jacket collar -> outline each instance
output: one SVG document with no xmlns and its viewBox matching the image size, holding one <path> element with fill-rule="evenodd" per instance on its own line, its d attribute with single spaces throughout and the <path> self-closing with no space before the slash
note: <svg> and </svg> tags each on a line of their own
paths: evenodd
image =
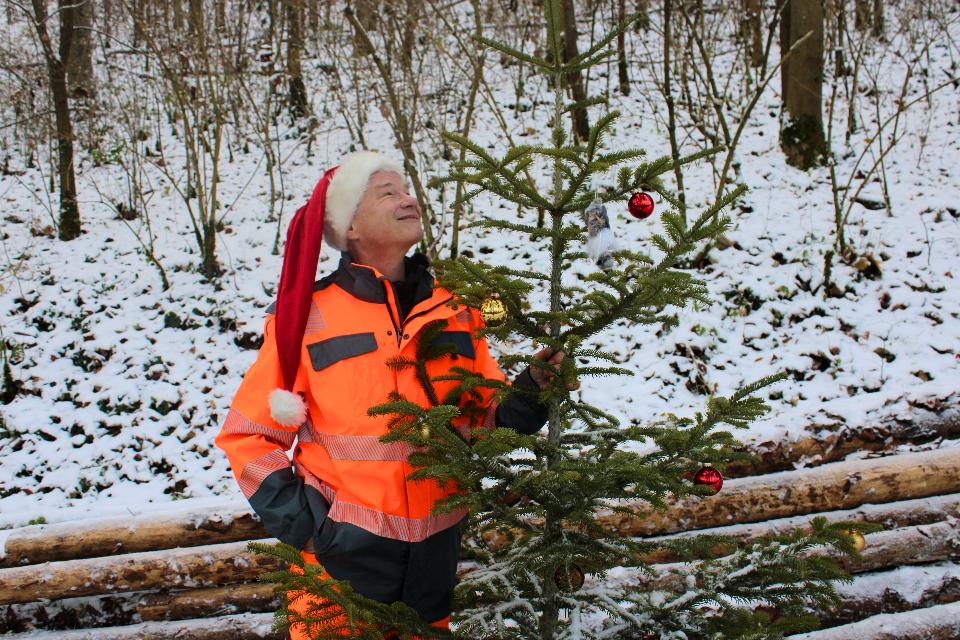
<svg viewBox="0 0 960 640">
<path fill-rule="evenodd" d="M 354 262 L 350 253 L 343 251 L 337 269 L 327 276 L 315 282 L 313 290 L 318 291 L 334 283 L 355 297 L 368 302 L 385 303 L 387 298 L 384 282 L 386 278 L 373 267 Z M 418 282 L 413 304 L 430 298 L 433 293 L 435 279 L 429 270 L 430 263 L 428 257 L 420 252 L 416 252 L 411 256 L 404 256 L 405 272 L 405 280 Z"/>
</svg>

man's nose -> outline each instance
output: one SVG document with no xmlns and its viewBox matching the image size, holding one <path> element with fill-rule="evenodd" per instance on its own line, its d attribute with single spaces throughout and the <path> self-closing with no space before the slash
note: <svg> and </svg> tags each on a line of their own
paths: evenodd
<svg viewBox="0 0 960 640">
<path fill-rule="evenodd" d="M 415 209 L 419 212 L 420 209 L 418 199 L 412 194 L 406 194 L 406 195 L 401 205 L 403 207 L 411 207 Z"/>
</svg>

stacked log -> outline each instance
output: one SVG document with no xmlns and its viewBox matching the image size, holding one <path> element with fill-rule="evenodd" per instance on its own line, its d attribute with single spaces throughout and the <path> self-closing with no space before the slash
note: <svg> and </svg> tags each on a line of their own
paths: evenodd
<svg viewBox="0 0 960 640">
<path fill-rule="evenodd" d="M 276 560 L 248 552 L 246 541 L 252 538 L 270 542 L 254 515 L 226 505 L 223 509 L 207 509 L 207 513 L 102 521 L 90 526 L 41 525 L 6 532 L 6 555 L 0 562 L 0 604 L 5 610 L 8 630 L 18 630 L 9 622 L 43 601 L 88 603 L 92 597 L 108 603 L 117 614 L 101 623 L 122 625 L 97 629 L 97 638 L 167 638 L 190 626 L 197 638 L 214 638 L 219 625 L 234 625 L 231 638 L 268 638 L 261 623 L 279 603 L 271 585 L 252 583 L 258 575 L 279 567 Z M 646 503 L 631 504 L 632 514 L 598 513 L 601 525 L 626 535 L 651 539 L 709 533 L 749 538 L 791 531 L 807 526 L 812 515 L 824 513 L 831 520 L 864 520 L 883 523 L 889 530 L 867 536 L 868 545 L 861 561 L 847 566 L 855 574 L 895 569 L 905 565 L 952 561 L 960 556 L 960 447 L 826 465 L 727 481 L 720 495 L 677 500 L 664 512 L 652 510 Z M 924 603 L 902 598 L 901 608 L 909 606 L 947 606 L 955 597 L 955 584 L 945 580 Z M 866 614 L 890 609 L 862 599 L 858 613 Z M 661 554 L 644 558 L 651 563 L 673 562 L 677 559 Z M 79 632 L 55 631 L 57 638 L 88 637 Z M 831 624 L 852 623 L 856 615 L 837 616 Z M 666 584 L 647 585 L 652 588 L 671 588 Z M 28 637 L 44 637 L 35 631 Z"/>
</svg>

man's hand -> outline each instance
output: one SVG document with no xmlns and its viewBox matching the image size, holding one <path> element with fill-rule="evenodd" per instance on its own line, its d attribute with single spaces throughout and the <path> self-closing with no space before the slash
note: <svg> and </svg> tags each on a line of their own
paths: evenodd
<svg viewBox="0 0 960 640">
<path fill-rule="evenodd" d="M 541 389 L 545 389 L 551 385 L 557 376 L 551 371 L 533 365 L 529 368 L 531 376 Z M 545 361 L 557 368 L 559 368 L 562 361 L 565 356 L 565 352 L 559 350 L 555 351 L 552 347 L 546 347 L 533 355 L 536 359 Z M 575 380 L 566 384 L 568 390 L 574 390 L 579 389 L 580 385 L 579 380 Z"/>
</svg>

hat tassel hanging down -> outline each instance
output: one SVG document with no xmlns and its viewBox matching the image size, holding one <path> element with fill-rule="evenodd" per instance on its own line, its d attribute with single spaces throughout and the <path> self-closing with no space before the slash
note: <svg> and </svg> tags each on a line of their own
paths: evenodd
<svg viewBox="0 0 960 640">
<path fill-rule="evenodd" d="M 282 376 L 282 386 L 272 390 L 269 395 L 270 416 L 281 426 L 298 426 L 306 420 L 307 412 L 305 402 L 301 396 L 291 391 L 299 365 L 301 344 L 310 306 L 313 284 L 320 252 L 324 221 L 324 212 L 327 189 L 337 167 L 328 170 L 317 184 L 308 202 L 297 211 L 288 227 L 275 313 L 275 337 Z"/>
<path fill-rule="evenodd" d="M 350 155 L 341 164 L 326 171 L 315 187 L 307 203 L 296 212 L 288 227 L 275 311 L 275 339 L 282 376 L 282 386 L 271 391 L 268 400 L 271 417 L 281 426 L 298 426 L 306 420 L 307 409 L 303 398 L 292 390 L 300 363 L 303 337 L 312 300 L 313 287 L 322 240 L 342 251 L 346 250 L 346 234 L 372 174 L 378 171 L 391 171 L 403 175 L 402 165 L 387 156 L 371 151 L 361 151 Z"/>
</svg>

